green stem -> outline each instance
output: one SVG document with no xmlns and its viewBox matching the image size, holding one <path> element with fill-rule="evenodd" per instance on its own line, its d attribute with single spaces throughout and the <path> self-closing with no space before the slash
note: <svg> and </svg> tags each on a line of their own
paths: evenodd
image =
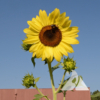
<svg viewBox="0 0 100 100">
<path fill-rule="evenodd" d="M 63 94 L 64 95 L 63 100 L 65 100 L 66 95 L 66 91 L 64 91 Z"/>
<path fill-rule="evenodd" d="M 57 94 L 61 88 L 63 82 L 65 77 L 66 71 L 65 71 L 63 76 L 62 79 L 62 80 L 56 92 Z"/>
<path fill-rule="evenodd" d="M 47 59 L 49 71 L 51 82 L 53 94 L 53 100 L 57 100 L 56 94 L 55 91 L 54 81 L 53 78 L 51 66 L 51 61 L 50 63 Z"/>
<path fill-rule="evenodd" d="M 65 100 L 65 96 L 64 95 L 63 100 Z"/>
<path fill-rule="evenodd" d="M 36 87 L 37 91 L 43 96 L 44 96 L 40 90 L 39 90 L 37 86 Z M 43 97 L 46 98 L 48 100 L 50 99 L 47 97 Z"/>
</svg>

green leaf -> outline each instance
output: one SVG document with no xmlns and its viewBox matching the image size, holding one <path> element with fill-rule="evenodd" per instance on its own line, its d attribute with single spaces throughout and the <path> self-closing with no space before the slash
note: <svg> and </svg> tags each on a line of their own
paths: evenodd
<svg viewBox="0 0 100 100">
<path fill-rule="evenodd" d="M 35 83 L 39 81 L 40 77 L 39 77 L 35 79 Z"/>
<path fill-rule="evenodd" d="M 38 98 L 34 98 L 36 99 L 32 99 L 35 100 L 41 100 Z"/>
<path fill-rule="evenodd" d="M 60 62 L 51 68 L 52 69 L 52 73 L 55 69 L 58 69 L 60 64 Z"/>
<path fill-rule="evenodd" d="M 33 57 L 32 56 L 31 60 L 35 68 L 35 61 L 34 60 L 36 57 L 37 56 Z"/>
<path fill-rule="evenodd" d="M 46 96 L 42 96 L 41 94 L 37 94 L 33 96 L 36 98 L 32 100 L 40 100 L 40 98 L 44 97 L 48 97 Z"/>
<path fill-rule="evenodd" d="M 34 94 L 34 97 L 39 98 L 44 97 L 40 94 L 36 94 L 35 96 Z"/>
<path fill-rule="evenodd" d="M 76 82 L 76 78 L 75 77 L 72 81 L 72 83 L 75 83 Z"/>
</svg>

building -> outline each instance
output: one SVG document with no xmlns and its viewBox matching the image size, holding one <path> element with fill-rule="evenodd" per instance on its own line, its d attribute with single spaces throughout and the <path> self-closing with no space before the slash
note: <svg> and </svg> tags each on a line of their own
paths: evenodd
<svg viewBox="0 0 100 100">
<path fill-rule="evenodd" d="M 39 94 L 37 90 L 35 89 L 0 89 L 0 100 L 33 100 L 34 99 L 34 95 L 37 94 Z M 67 91 L 66 94 L 66 100 L 91 100 L 90 93 L 90 87 L 89 90 L 75 90 L 75 89 L 72 91 Z M 43 90 L 41 87 L 40 91 L 45 95 L 47 95 L 50 100 L 53 100 L 52 89 L 50 88 L 45 88 L 47 89 L 43 88 Z M 57 96 L 57 100 L 63 100 L 63 94 L 62 93 L 58 93 Z M 41 98 L 40 100 L 47 100 L 45 98 Z"/>
</svg>

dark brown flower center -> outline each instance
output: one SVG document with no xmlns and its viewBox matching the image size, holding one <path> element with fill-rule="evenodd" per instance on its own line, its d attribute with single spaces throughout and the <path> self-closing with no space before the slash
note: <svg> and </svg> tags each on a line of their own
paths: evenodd
<svg viewBox="0 0 100 100">
<path fill-rule="evenodd" d="M 41 43 L 42 43 L 46 46 L 50 46 L 53 47 L 57 46 L 60 42 L 62 38 L 62 36 L 61 32 L 57 26 L 53 25 L 49 25 L 44 27 L 43 27 L 41 31 L 40 32 L 39 36 Z"/>
</svg>

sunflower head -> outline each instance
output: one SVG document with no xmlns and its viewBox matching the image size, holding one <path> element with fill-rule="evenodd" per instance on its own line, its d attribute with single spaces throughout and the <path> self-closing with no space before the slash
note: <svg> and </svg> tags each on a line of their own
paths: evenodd
<svg viewBox="0 0 100 100">
<path fill-rule="evenodd" d="M 67 17 L 65 12 L 61 14 L 60 15 L 60 10 L 56 8 L 48 16 L 45 10 L 42 11 L 41 9 L 39 12 L 39 16 L 36 16 L 36 18 L 32 18 L 32 20 L 27 22 L 29 26 L 29 28 L 24 29 L 24 33 L 26 33 L 26 37 L 24 41 L 23 40 L 23 44 L 25 44 L 25 47 L 30 46 L 28 49 L 30 50 L 28 51 L 33 53 L 32 57 L 36 56 L 36 58 L 42 58 L 42 61 L 46 59 L 46 58 L 50 61 L 48 62 L 52 62 L 53 58 L 60 62 L 61 58 L 63 55 L 68 56 L 68 52 L 69 53 L 75 52 L 74 51 L 71 45 L 72 44 L 79 44 L 79 41 L 75 38 L 79 36 L 77 34 L 79 31 L 77 26 L 70 27 L 71 23 L 71 21 L 68 16 Z"/>
<path fill-rule="evenodd" d="M 26 74 L 23 79 L 23 81 L 22 79 L 23 84 L 21 84 L 27 88 L 29 88 L 34 85 L 34 81 L 35 81 L 32 73 L 30 76 L 30 74 Z"/>
<path fill-rule="evenodd" d="M 71 71 L 76 69 L 77 68 L 76 65 L 76 61 L 72 60 L 74 59 L 72 58 L 67 57 L 67 59 L 64 58 L 64 60 L 62 64 L 63 68 L 61 69 L 63 69 L 70 73 Z"/>
</svg>

